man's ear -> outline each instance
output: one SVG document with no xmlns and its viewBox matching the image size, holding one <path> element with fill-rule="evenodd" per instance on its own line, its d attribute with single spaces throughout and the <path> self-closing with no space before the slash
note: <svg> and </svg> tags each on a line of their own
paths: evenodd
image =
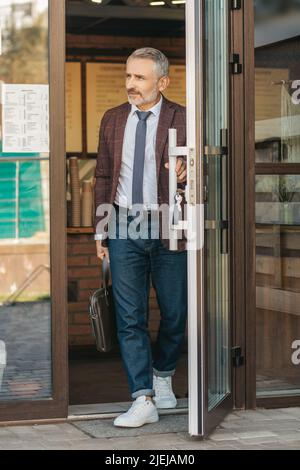
<svg viewBox="0 0 300 470">
<path fill-rule="evenodd" d="M 169 86 L 170 82 L 170 80 L 168 76 L 163 76 L 165 77 L 161 77 L 159 81 L 159 91 L 162 92 Z"/>
</svg>

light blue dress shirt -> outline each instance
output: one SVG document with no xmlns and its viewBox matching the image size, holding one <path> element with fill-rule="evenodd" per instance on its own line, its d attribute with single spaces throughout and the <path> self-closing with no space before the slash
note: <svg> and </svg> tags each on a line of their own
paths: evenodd
<svg viewBox="0 0 300 470">
<path fill-rule="evenodd" d="M 122 207 L 131 208 L 132 204 L 132 185 L 136 129 L 139 119 L 136 113 L 140 109 L 133 104 L 130 113 L 128 117 L 125 129 L 122 154 L 122 161 L 120 174 L 115 201 L 116 204 Z M 157 206 L 157 189 L 156 158 L 155 152 L 156 144 L 156 136 L 162 102 L 162 96 L 160 101 L 148 111 L 152 113 L 147 120 L 147 126 L 143 185 L 143 199 L 145 208 L 149 209 Z"/>
</svg>

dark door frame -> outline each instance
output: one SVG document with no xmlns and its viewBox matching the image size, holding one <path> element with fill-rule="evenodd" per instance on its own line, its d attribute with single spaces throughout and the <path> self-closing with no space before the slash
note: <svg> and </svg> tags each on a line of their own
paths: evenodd
<svg viewBox="0 0 300 470">
<path fill-rule="evenodd" d="M 254 51 L 254 5 L 253 0 L 247 1 L 244 4 L 244 50 L 245 70 L 244 99 L 245 107 L 245 125 L 245 174 L 245 219 L 244 223 L 245 235 L 245 265 L 244 274 L 245 310 L 245 318 L 244 323 L 245 327 L 244 342 L 246 367 L 245 374 L 245 405 L 247 409 L 252 409 L 256 408 L 256 246 L 255 241 L 256 237 L 255 226 L 255 74 Z"/>
<path fill-rule="evenodd" d="M 254 127 L 255 112 L 254 85 L 254 10 L 252 1 L 242 1 L 242 9 L 232 10 L 232 43 L 231 52 L 239 55 L 239 62 L 242 66 L 242 73 L 232 75 L 231 81 L 232 97 L 231 107 L 232 111 L 231 134 L 232 158 L 232 193 L 233 237 L 232 241 L 233 259 L 232 271 L 233 317 L 233 346 L 240 347 L 244 363 L 238 367 L 234 368 L 234 395 L 235 407 L 239 409 L 246 408 L 252 409 L 256 407 L 255 384 L 255 276 L 255 208 Z"/>
<path fill-rule="evenodd" d="M 49 114 L 50 122 L 50 253 L 51 318 L 52 350 L 52 398 L 34 401 L 0 402 L 0 418 L 1 424 L 16 422 L 24 420 L 44 420 L 66 418 L 68 414 L 68 377 L 67 346 L 68 342 L 67 333 L 67 303 L 66 234 L 66 203 L 65 132 L 65 92 L 64 76 L 65 58 L 65 2 L 61 0 L 49 0 L 48 16 L 49 20 L 49 66 L 50 108 Z"/>
</svg>

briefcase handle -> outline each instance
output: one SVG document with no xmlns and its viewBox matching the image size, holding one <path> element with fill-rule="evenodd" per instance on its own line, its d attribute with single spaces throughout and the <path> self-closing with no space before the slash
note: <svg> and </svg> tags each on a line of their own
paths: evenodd
<svg viewBox="0 0 300 470">
<path fill-rule="evenodd" d="M 102 260 L 102 285 L 106 292 L 108 285 L 109 281 L 110 271 L 109 262 L 108 262 L 106 257 L 104 256 Z"/>
</svg>

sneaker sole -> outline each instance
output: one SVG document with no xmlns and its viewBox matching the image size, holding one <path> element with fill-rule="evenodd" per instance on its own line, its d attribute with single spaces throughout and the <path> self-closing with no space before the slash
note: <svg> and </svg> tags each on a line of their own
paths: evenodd
<svg viewBox="0 0 300 470">
<path fill-rule="evenodd" d="M 158 410 L 159 409 L 175 409 L 177 406 L 177 402 L 175 403 L 164 405 L 165 404 L 160 404 L 155 402 L 155 404 Z"/>
<path fill-rule="evenodd" d="M 136 428 L 141 427 L 147 424 L 151 424 L 155 423 L 159 421 L 159 417 L 155 418 L 153 418 L 148 420 L 145 422 L 141 424 L 135 425 L 133 424 L 129 425 L 131 424 L 124 425 L 126 424 L 114 424 L 115 427 L 126 428 Z"/>
<path fill-rule="evenodd" d="M 158 406 L 157 404 L 157 409 L 160 410 L 175 409 L 177 408 L 177 405 L 173 406 Z"/>
</svg>

